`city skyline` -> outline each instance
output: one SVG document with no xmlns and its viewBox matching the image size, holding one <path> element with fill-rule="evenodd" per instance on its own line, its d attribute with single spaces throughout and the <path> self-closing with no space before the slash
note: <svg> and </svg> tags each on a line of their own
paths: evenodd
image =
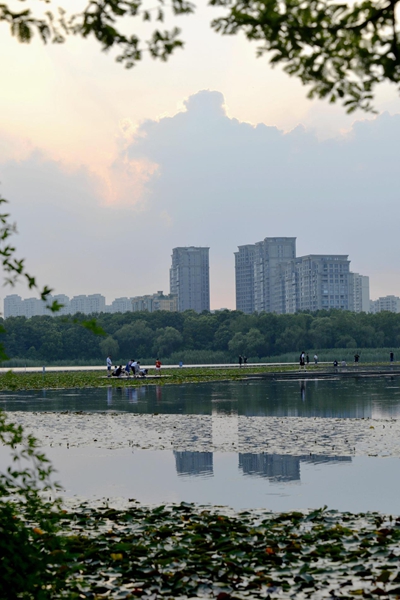
<svg viewBox="0 0 400 600">
<path fill-rule="evenodd" d="M 273 312 L 279 314 L 289 314 L 297 312 L 334 308 L 356 312 L 378 312 L 385 310 L 400 312 L 400 297 L 389 295 L 372 300 L 369 291 L 369 277 L 350 271 L 350 261 L 348 255 L 326 255 L 316 254 L 298 257 L 296 251 L 297 237 L 267 237 L 262 241 L 242 246 L 235 252 L 235 273 L 236 309 L 248 314 L 264 312 Z M 82 313 L 87 314 L 167 310 L 173 312 L 191 309 L 197 312 L 227 308 L 210 306 L 210 286 L 209 247 L 177 247 L 172 250 L 172 264 L 170 268 L 170 293 L 165 295 L 162 290 L 139 296 L 126 296 L 114 298 L 111 304 L 106 304 L 106 297 L 99 293 L 86 295 L 80 294 L 71 298 L 64 294 L 50 295 L 48 302 L 56 301 L 63 305 L 58 315 Z M 46 303 L 34 297 L 23 299 L 17 294 L 10 294 L 4 298 L 4 317 L 15 316 L 33 316 L 49 314 Z"/>
</svg>

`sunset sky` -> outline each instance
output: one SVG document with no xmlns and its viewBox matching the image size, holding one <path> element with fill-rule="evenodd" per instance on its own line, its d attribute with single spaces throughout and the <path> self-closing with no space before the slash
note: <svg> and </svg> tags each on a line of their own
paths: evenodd
<svg viewBox="0 0 400 600">
<path fill-rule="evenodd" d="M 395 86 L 382 85 L 375 102 L 379 115 L 356 113 L 348 117 L 340 106 L 306 99 L 307 90 L 279 68 L 271 69 L 266 58 L 256 59 L 256 46 L 241 37 L 221 37 L 210 29 L 209 22 L 216 16 L 215 9 L 201 7 L 195 15 L 177 19 L 187 45 L 163 64 L 146 57 L 135 69 L 127 70 L 115 62 L 113 53 L 103 54 L 96 42 L 74 38 L 61 45 L 43 45 L 37 38 L 29 45 L 22 45 L 12 38 L 5 23 L 0 25 L 1 79 L 0 110 L 0 193 L 10 201 L 9 211 L 18 225 L 17 249 L 39 281 L 66 295 L 103 293 L 109 304 L 114 298 L 169 290 L 169 271 L 172 247 L 189 245 L 210 246 L 211 308 L 234 307 L 234 253 L 238 245 L 253 243 L 269 236 L 297 236 L 297 254 L 322 253 L 349 254 L 352 270 L 370 276 L 371 298 L 389 294 L 400 295 L 399 178 L 400 102 Z M 137 20 L 129 22 L 133 31 L 146 30 Z M 32 295 L 21 285 L 14 289 L 24 297 Z M 2 298 L 14 290 L 3 288 Z M 75 7 L 85 3 L 75 0 Z"/>
</svg>

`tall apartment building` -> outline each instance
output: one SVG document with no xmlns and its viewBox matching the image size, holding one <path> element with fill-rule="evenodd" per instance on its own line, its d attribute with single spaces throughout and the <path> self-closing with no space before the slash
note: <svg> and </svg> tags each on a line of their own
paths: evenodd
<svg viewBox="0 0 400 600">
<path fill-rule="evenodd" d="M 298 294 L 296 311 L 313 311 L 334 308 L 344 310 L 353 310 L 353 303 L 350 282 L 350 262 L 347 255 L 310 255 L 296 259 L 296 268 L 298 276 L 297 283 L 297 294 Z"/>
<path fill-rule="evenodd" d="M 240 246 L 238 248 L 238 252 L 234 252 L 235 258 L 235 278 L 236 300 L 236 309 L 248 314 L 254 313 L 254 267 L 255 245 L 253 244 Z"/>
<path fill-rule="evenodd" d="M 172 265 L 170 271 L 170 293 L 177 296 L 177 303 L 178 311 L 183 311 L 191 309 L 199 313 L 205 310 L 210 311 L 209 263 L 209 247 L 191 247 L 179 247 L 173 249 L 172 258 Z"/>
<path fill-rule="evenodd" d="M 296 238 L 265 238 L 264 240 L 253 245 L 241 246 L 235 256 L 237 309 L 247 313 L 258 312 L 273 312 L 279 314 L 292 314 L 298 311 L 313 311 L 333 308 L 358 311 L 365 310 L 367 295 L 369 299 L 369 279 L 350 272 L 350 262 L 347 255 L 310 255 L 296 258 Z"/>
<path fill-rule="evenodd" d="M 378 298 L 377 300 L 370 301 L 370 313 L 376 313 L 380 312 L 387 311 L 395 313 L 400 313 L 400 298 L 396 296 L 392 295 L 387 296 Z"/>
<path fill-rule="evenodd" d="M 350 282 L 352 294 L 353 302 L 353 307 L 350 309 L 357 313 L 363 312 L 370 313 L 370 298 L 369 277 L 361 275 L 357 273 L 350 273 Z"/>
</svg>

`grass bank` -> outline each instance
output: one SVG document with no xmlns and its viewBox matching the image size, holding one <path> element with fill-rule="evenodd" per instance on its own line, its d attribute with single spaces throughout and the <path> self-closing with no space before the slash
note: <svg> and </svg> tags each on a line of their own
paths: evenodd
<svg viewBox="0 0 400 600">
<path fill-rule="evenodd" d="M 270 372 L 277 372 L 276 367 L 269 367 L 223 368 L 195 368 L 164 370 L 162 376 L 155 379 L 109 378 L 105 377 L 106 373 L 94 372 L 48 372 L 44 375 L 40 373 L 15 373 L 10 371 L 0 376 L 0 391 L 21 390 L 70 388 L 90 388 L 111 386 L 116 387 L 151 385 L 160 385 L 190 383 L 213 381 L 232 380 L 243 378 L 247 374 Z M 281 366 L 278 371 L 294 371 L 294 366 Z M 148 375 L 156 375 L 155 370 L 150 370 Z"/>
<path fill-rule="evenodd" d="M 294 365 L 281 365 L 277 366 L 249 366 L 241 368 L 227 368 L 205 367 L 164 370 L 161 377 L 147 379 L 119 378 L 106 378 L 106 370 L 102 373 L 98 371 L 92 372 L 79 371 L 75 372 L 47 372 L 43 375 L 42 373 L 16 373 L 9 371 L 0 376 L 0 391 L 10 391 L 44 389 L 100 388 L 111 386 L 116 388 L 149 385 L 160 385 L 194 383 L 230 380 L 237 380 L 249 375 L 268 373 L 303 373 Z M 307 368 L 307 373 L 326 372 L 326 367 L 322 365 L 315 366 L 311 363 Z M 359 369 L 370 368 L 383 367 L 388 367 L 387 363 L 364 363 Z M 150 369 L 149 375 L 156 375 L 155 370 Z"/>
</svg>

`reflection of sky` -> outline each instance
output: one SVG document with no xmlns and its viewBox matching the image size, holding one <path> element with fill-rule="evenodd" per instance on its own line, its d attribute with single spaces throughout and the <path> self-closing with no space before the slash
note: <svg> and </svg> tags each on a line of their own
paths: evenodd
<svg viewBox="0 0 400 600">
<path fill-rule="evenodd" d="M 266 477 L 244 476 L 238 464 L 238 455 L 234 453 L 213 453 L 212 460 L 213 472 L 192 477 L 179 475 L 176 469 L 176 458 L 171 451 L 102 450 L 94 448 L 49 448 L 46 452 L 58 470 L 58 479 L 63 482 L 67 496 L 133 498 L 144 503 L 178 502 L 183 501 L 205 504 L 209 503 L 230 506 L 236 509 L 253 508 L 264 508 L 281 511 L 296 509 L 317 508 L 325 505 L 333 509 L 356 512 L 374 510 L 400 515 L 400 459 L 367 457 L 353 457 L 350 462 L 307 462 L 300 460 L 300 480 L 290 481 L 272 481 Z"/>
</svg>

